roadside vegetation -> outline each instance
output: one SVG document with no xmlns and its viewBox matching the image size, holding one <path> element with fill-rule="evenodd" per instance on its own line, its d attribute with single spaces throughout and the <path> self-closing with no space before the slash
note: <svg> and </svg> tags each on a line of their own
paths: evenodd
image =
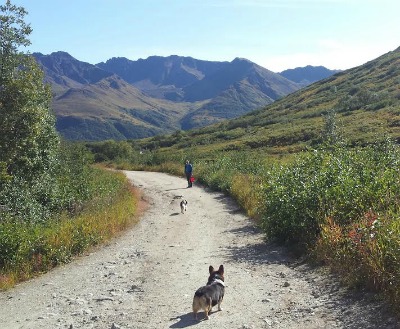
<svg viewBox="0 0 400 329">
<path fill-rule="evenodd" d="M 99 168 L 93 166 L 93 157 L 83 145 L 61 142 L 55 128 L 55 118 L 50 108 L 51 98 L 50 88 L 43 84 L 43 73 L 31 56 L 20 52 L 19 48 L 30 44 L 28 37 L 31 32 L 30 27 L 24 22 L 25 10 L 6 1 L 0 8 L 0 206 L 0 289 L 7 289 L 15 284 L 68 261 L 92 247 L 113 237 L 135 221 L 136 198 L 124 175 Z"/>
<path fill-rule="evenodd" d="M 136 206 L 136 197 L 130 185 L 123 174 L 119 174 L 97 168 L 87 167 L 87 173 L 79 178 L 87 179 L 87 183 L 81 183 L 79 187 L 85 186 L 85 196 L 82 200 L 80 195 L 83 191 L 67 185 L 60 185 L 60 188 L 65 188 L 74 201 L 70 200 L 69 206 L 62 207 L 57 211 L 48 211 L 44 214 L 37 214 L 38 220 L 31 218 L 25 214 L 18 214 L 8 211 L 1 212 L 0 235 L 0 290 L 9 288 L 17 283 L 47 271 L 58 265 L 70 262 L 73 258 L 86 252 L 94 246 L 108 241 L 135 223 Z M 22 207 L 31 208 L 30 195 L 23 200 L 16 200 Z M 76 172 L 70 171 L 72 176 Z M 70 180 L 75 181 L 76 177 Z M 72 178 L 64 176 L 62 178 Z"/>
</svg>

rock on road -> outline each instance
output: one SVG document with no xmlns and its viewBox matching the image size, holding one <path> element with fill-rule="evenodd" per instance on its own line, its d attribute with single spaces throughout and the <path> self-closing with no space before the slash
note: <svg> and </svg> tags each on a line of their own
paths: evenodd
<svg viewBox="0 0 400 329">
<path fill-rule="evenodd" d="M 356 294 L 343 288 L 331 275 L 321 273 L 321 269 L 313 269 L 293 258 L 280 247 L 265 243 L 264 236 L 231 199 L 223 194 L 210 191 L 196 184 L 191 188 L 187 188 L 185 179 L 159 173 L 126 171 L 126 175 L 142 192 L 148 206 L 137 225 L 106 245 L 48 273 L 0 293 L 0 329 L 25 328 L 133 328 L 137 329 L 196 328 L 242 329 L 249 328 L 400 328 L 394 317 L 387 313 L 385 307 L 366 294 Z M 208 321 L 195 321 L 191 312 L 191 307 L 194 291 L 207 282 L 209 264 L 217 268 L 222 263 L 225 268 L 226 290 L 221 312 L 214 310 Z M 184 214 L 180 213 L 179 203 L 182 196 L 188 200 L 188 211 Z"/>
</svg>

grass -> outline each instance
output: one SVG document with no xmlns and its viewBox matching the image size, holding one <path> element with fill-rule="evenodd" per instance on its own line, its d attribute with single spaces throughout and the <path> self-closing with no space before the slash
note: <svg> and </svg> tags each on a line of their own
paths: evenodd
<svg viewBox="0 0 400 329">
<path fill-rule="evenodd" d="M 75 257 L 87 251 L 93 247 L 109 240 L 136 223 L 137 219 L 136 213 L 138 208 L 137 202 L 138 196 L 123 174 L 104 171 L 97 183 L 102 182 L 106 185 L 111 183 L 115 185 L 107 194 L 103 190 L 96 198 L 86 205 L 83 211 L 73 216 L 66 214 L 43 223 L 29 223 L 17 221 L 6 221 L 0 223 L 0 247 L 2 251 L 0 259 L 0 290 L 9 289 L 17 283 L 28 279 L 47 271 L 60 264 L 66 263 Z"/>
</svg>

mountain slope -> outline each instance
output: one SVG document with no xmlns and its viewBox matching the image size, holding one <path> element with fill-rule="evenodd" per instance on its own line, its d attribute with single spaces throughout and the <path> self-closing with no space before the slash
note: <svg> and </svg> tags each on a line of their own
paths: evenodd
<svg viewBox="0 0 400 329">
<path fill-rule="evenodd" d="M 214 123 L 223 120 L 238 117 L 248 112 L 248 109 L 257 109 L 273 102 L 281 97 L 286 95 L 299 89 L 298 85 L 279 75 L 257 65 L 245 59 L 236 58 L 229 65 L 209 76 L 185 88 L 185 100 L 192 101 L 200 100 L 204 98 L 209 98 L 212 100 L 195 111 L 186 116 L 182 121 L 182 128 L 187 129 L 196 128 Z"/>
<path fill-rule="evenodd" d="M 171 56 L 167 57 L 153 56 L 144 60 L 132 61 L 125 58 L 113 58 L 97 65 L 82 62 L 63 52 L 57 52 L 50 55 L 35 53 L 34 56 L 44 69 L 47 82 L 51 83 L 55 97 L 53 107 L 57 117 L 57 127 L 64 137 L 71 139 L 83 139 L 88 140 L 141 138 L 176 130 L 197 128 L 240 116 L 271 103 L 299 89 L 301 85 L 287 79 L 281 75 L 270 71 L 244 59 L 237 58 L 231 62 L 214 62 L 198 60 L 190 57 Z"/>
<path fill-rule="evenodd" d="M 69 88 L 76 88 L 88 84 L 95 83 L 106 77 L 113 75 L 113 73 L 103 70 L 91 64 L 83 62 L 77 60 L 66 52 L 58 51 L 60 52 L 55 52 L 50 55 L 44 55 L 40 53 L 32 53 L 33 56 L 41 65 L 45 74 L 46 82 L 51 84 L 53 87 L 53 91 L 57 94 L 64 92 Z"/>
<path fill-rule="evenodd" d="M 217 96 L 222 92 L 228 89 L 235 83 L 247 80 L 248 84 L 253 85 L 267 96 L 274 100 L 282 96 L 299 89 L 299 86 L 295 83 L 279 75 L 259 66 L 252 62 L 245 59 L 236 58 L 228 65 L 199 81 L 185 88 L 184 87 L 186 101 L 193 101 L 212 98 Z"/>
<path fill-rule="evenodd" d="M 70 88 L 63 94 L 55 98 L 53 104 L 57 111 L 57 128 L 66 139 L 82 140 L 123 139 L 140 138 L 173 131 L 179 128 L 179 120 L 187 110 L 184 104 L 177 104 L 164 100 L 156 100 L 145 95 L 140 91 L 117 76 L 111 76 L 93 84 L 89 84 L 79 88 Z"/>
<path fill-rule="evenodd" d="M 236 118 L 248 112 L 245 109 L 257 109 L 273 102 L 274 100 L 270 97 L 261 92 L 261 91 L 245 81 L 241 81 L 232 85 L 201 107 L 185 116 L 181 121 L 182 127 L 185 130 L 202 127 L 228 119 Z"/>
<path fill-rule="evenodd" d="M 164 136 L 175 153 L 188 146 L 188 139 L 193 152 L 197 154 L 213 152 L 220 150 L 256 150 L 261 149 L 272 154 L 292 152 L 296 152 L 321 141 L 321 134 L 325 122 L 323 117 L 334 110 L 337 124 L 342 131 L 344 138 L 354 144 L 361 144 L 369 143 L 388 135 L 400 142 L 400 48 L 399 48 L 360 66 L 341 72 L 282 98 L 263 108 L 240 117 L 196 130 L 187 132 L 183 141 L 174 140 L 174 136 Z M 152 139 L 142 141 L 144 146 Z"/>
</svg>

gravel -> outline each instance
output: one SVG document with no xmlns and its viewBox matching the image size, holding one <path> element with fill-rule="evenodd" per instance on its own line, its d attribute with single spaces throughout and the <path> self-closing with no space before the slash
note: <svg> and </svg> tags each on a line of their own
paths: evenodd
<svg viewBox="0 0 400 329">
<path fill-rule="evenodd" d="M 400 328 L 398 319 L 388 311 L 388 307 L 372 294 L 348 290 L 332 275 L 322 268 L 313 268 L 290 255 L 285 249 L 265 242 L 264 236 L 231 199 L 223 194 L 210 191 L 196 184 L 191 188 L 186 188 L 186 180 L 161 173 L 139 172 L 128 171 L 125 175 L 143 192 L 142 201 L 148 205 L 139 224 L 111 242 L 77 258 L 69 264 L 62 266 L 14 288 L 0 293 L 0 328 L 115 328 L 155 329 L 192 327 L 228 329 L 291 328 Z M 215 267 L 224 264 L 226 289 L 221 312 L 214 310 L 209 320 L 201 321 L 194 320 L 191 310 L 193 295 L 196 289 L 207 282 L 209 264 Z M 188 211 L 184 214 L 180 213 L 179 203 L 182 197 L 188 200 Z"/>
</svg>

